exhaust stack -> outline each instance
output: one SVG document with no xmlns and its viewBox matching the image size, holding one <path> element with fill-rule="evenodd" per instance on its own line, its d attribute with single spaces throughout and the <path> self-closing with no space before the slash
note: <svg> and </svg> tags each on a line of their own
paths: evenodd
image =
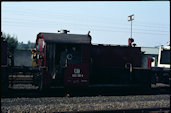
<svg viewBox="0 0 171 113">
<path fill-rule="evenodd" d="M 68 34 L 66 33 L 71 31 L 66 30 L 58 30 L 59 33 L 64 34 Z"/>
</svg>

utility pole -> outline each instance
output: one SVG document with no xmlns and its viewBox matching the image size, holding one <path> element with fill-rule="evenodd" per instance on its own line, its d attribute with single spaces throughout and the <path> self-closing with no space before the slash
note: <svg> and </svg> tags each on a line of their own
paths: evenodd
<svg viewBox="0 0 171 113">
<path fill-rule="evenodd" d="M 134 14 L 133 14 L 129 16 L 128 17 L 128 21 L 131 21 L 131 37 L 129 38 L 132 38 L 132 22 L 134 19 Z"/>
<path fill-rule="evenodd" d="M 131 46 L 132 46 L 132 42 L 134 42 L 134 39 L 132 37 L 132 22 L 134 19 L 134 14 L 133 14 L 129 16 L 128 17 L 128 21 L 131 21 L 131 36 L 128 41 L 128 45 Z"/>
</svg>

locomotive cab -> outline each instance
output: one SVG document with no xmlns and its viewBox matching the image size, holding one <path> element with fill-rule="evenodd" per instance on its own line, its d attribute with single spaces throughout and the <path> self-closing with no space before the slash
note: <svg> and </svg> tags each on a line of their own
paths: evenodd
<svg viewBox="0 0 171 113">
<path fill-rule="evenodd" d="M 58 86 L 68 86 L 83 85 L 87 85 L 88 83 L 89 69 L 89 63 L 88 63 L 90 39 L 88 35 L 68 34 L 65 32 L 61 32 L 63 33 L 38 33 L 36 43 L 38 52 L 37 53 L 39 57 L 37 60 L 39 68 L 40 67 L 45 68 L 46 72 L 46 74 L 44 74 L 45 78 L 50 78 L 51 85 L 52 84 Z"/>
<path fill-rule="evenodd" d="M 81 45 L 69 44 L 50 44 L 48 43 L 46 56 L 47 56 L 46 58 L 47 62 L 46 60 L 48 70 L 52 79 L 53 82 L 54 80 L 54 84 L 59 85 L 64 85 L 64 75 L 68 76 L 68 74 L 66 75 L 67 71 L 70 71 L 67 69 L 71 67 L 71 65 L 80 65 L 82 61 L 82 55 L 81 57 L 82 51 Z"/>
</svg>

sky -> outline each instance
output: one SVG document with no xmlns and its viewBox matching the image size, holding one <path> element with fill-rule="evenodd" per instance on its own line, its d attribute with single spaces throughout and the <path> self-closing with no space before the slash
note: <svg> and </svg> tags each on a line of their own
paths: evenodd
<svg viewBox="0 0 171 113">
<path fill-rule="evenodd" d="M 2 32 L 11 34 L 12 36 L 16 36 L 19 42 L 27 43 L 28 41 L 35 42 L 36 36 L 39 32 L 46 32 L 57 33 L 58 30 L 63 29 L 68 29 L 70 34 L 87 34 L 89 30 L 92 37 L 92 43 L 97 44 L 105 44 L 124 45 L 128 45 L 128 40 L 131 36 L 131 23 L 128 19 L 128 16 L 134 14 L 134 19 L 132 22 L 132 37 L 137 45 L 138 46 L 149 47 L 153 47 L 161 45 L 166 45 L 167 42 L 170 41 L 170 1 L 107 1 L 109 2 L 101 1 L 93 1 L 95 2 L 87 1 L 82 1 L 78 2 L 74 1 L 70 2 L 64 1 L 66 2 L 28 2 L 1 2 L 1 30 Z"/>
</svg>

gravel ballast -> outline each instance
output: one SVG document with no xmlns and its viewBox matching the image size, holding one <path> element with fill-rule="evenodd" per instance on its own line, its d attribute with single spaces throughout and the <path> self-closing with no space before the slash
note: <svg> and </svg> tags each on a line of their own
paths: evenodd
<svg viewBox="0 0 171 113">
<path fill-rule="evenodd" d="M 2 113 L 9 112 L 31 112 L 35 113 L 35 111 L 38 112 L 72 112 L 87 111 L 106 110 L 115 110 L 134 109 L 154 108 L 161 108 L 170 107 L 170 95 L 140 95 L 138 96 L 104 96 L 84 97 L 51 97 L 31 98 L 2 98 L 1 101 L 1 109 Z"/>
</svg>

